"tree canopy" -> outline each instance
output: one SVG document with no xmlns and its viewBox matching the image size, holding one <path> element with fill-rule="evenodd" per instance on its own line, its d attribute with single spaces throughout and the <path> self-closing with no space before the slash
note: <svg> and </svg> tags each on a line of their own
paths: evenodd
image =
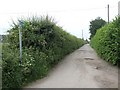
<svg viewBox="0 0 120 90">
<path fill-rule="evenodd" d="M 90 29 L 89 27 L 90 32 L 91 36 L 90 34 L 90 39 L 95 35 L 97 30 L 106 24 L 106 21 L 99 17 L 98 17 L 94 20 L 90 21 L 90 27 L 89 25 Z"/>
</svg>

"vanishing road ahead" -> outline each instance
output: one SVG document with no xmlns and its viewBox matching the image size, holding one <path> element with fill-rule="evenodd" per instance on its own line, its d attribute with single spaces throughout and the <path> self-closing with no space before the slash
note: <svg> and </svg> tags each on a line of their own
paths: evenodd
<svg viewBox="0 0 120 90">
<path fill-rule="evenodd" d="M 29 85 L 24 88 L 118 88 L 118 68 L 115 66 L 111 66 L 113 65 L 109 64 L 105 61 L 99 58 L 96 53 L 90 46 L 89 44 L 86 44 L 79 49 L 75 51 L 69 55 L 68 55 L 57 65 L 49 72 L 48 76 L 40 80 L 38 80 L 35 82 L 28 84 Z"/>
</svg>

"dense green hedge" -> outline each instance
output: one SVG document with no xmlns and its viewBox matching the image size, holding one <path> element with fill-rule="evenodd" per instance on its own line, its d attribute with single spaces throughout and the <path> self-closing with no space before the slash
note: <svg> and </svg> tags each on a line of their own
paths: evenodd
<svg viewBox="0 0 120 90">
<path fill-rule="evenodd" d="M 19 25 L 20 27 L 19 23 L 13 23 L 12 28 L 8 31 L 9 33 L 6 37 L 3 42 L 3 53 L 2 58 L 3 62 L 2 67 L 3 67 L 2 80 L 3 80 L 2 84 L 3 88 L 16 88 L 21 87 L 32 81 L 43 77 L 47 75 L 48 71 L 56 64 L 66 55 L 72 52 L 76 49 L 80 47 L 84 44 L 84 41 L 66 32 L 60 27 L 56 25 L 52 19 L 47 16 L 45 17 L 38 18 L 40 17 L 35 17 L 27 19 L 22 19 L 23 23 L 22 32 L 22 38 L 23 48 L 22 46 L 23 52 L 22 65 L 20 65 L 19 58 Z"/>
<path fill-rule="evenodd" d="M 117 65 L 119 60 L 120 60 L 120 17 L 118 17 L 110 23 L 101 28 L 102 29 L 97 30 L 97 31 L 96 35 L 92 38 L 91 43 L 91 45 L 101 57 L 107 61 L 111 62 L 112 64 Z"/>
</svg>

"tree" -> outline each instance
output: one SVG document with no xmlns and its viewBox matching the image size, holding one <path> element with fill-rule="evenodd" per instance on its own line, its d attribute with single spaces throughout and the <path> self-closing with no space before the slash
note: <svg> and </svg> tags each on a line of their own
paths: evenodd
<svg viewBox="0 0 120 90">
<path fill-rule="evenodd" d="M 90 21 L 90 29 L 89 29 L 91 34 L 90 37 L 90 39 L 95 35 L 97 30 L 106 24 L 106 21 L 99 17 L 98 17 L 94 20 Z"/>
</svg>

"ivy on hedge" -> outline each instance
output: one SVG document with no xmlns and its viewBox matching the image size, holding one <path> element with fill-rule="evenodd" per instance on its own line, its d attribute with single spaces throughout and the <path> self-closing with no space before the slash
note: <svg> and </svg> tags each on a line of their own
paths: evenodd
<svg viewBox="0 0 120 90">
<path fill-rule="evenodd" d="M 120 17 L 116 17 L 116 19 L 111 22 L 112 23 L 106 25 L 100 29 L 98 30 L 97 31 L 96 35 L 92 38 L 91 43 L 91 45 L 101 57 L 107 61 L 108 61 L 115 65 L 118 65 L 118 61 L 120 60 Z"/>
<path fill-rule="evenodd" d="M 22 34 L 22 41 L 23 45 L 22 49 L 23 49 L 22 65 L 19 64 L 19 23 L 13 23 L 12 28 L 8 31 L 9 33 L 6 37 L 3 42 L 3 50 L 2 59 L 3 63 L 2 65 L 3 69 L 2 74 L 2 81 L 3 79 L 2 86 L 4 88 L 19 88 L 34 80 L 39 79 L 47 75 L 48 71 L 56 64 L 66 55 L 72 52 L 76 49 L 80 47 L 84 44 L 84 41 L 83 40 L 72 35 L 66 32 L 60 27 L 56 25 L 52 19 L 47 16 L 45 17 L 40 17 L 42 18 L 36 17 L 35 17 L 27 19 L 22 19 L 23 23 Z"/>
</svg>

